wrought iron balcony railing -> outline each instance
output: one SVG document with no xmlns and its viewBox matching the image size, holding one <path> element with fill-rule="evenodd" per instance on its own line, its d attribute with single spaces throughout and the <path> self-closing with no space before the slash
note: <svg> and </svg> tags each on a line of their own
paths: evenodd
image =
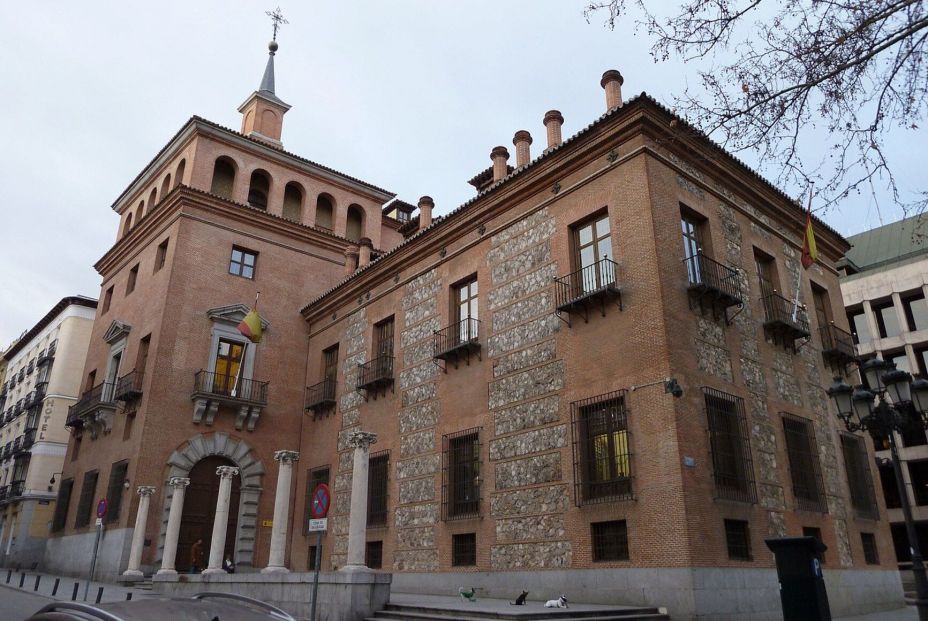
<svg viewBox="0 0 928 621">
<path fill-rule="evenodd" d="M 54 358 L 56 350 L 57 341 L 53 341 L 46 350 L 44 350 L 40 353 L 36 362 L 36 366 L 42 366 L 47 364 L 51 362 Z"/>
<path fill-rule="evenodd" d="M 12 447 L 12 453 L 14 456 L 20 453 L 22 448 L 22 443 L 23 437 L 19 436 L 13 440 Z"/>
<path fill-rule="evenodd" d="M 5 459 L 3 460 L 10 458 L 12 455 L 12 442 L 7 442 L 0 453 L 0 458 Z"/>
<path fill-rule="evenodd" d="M 40 398 L 35 390 L 31 391 L 25 396 L 23 404 L 23 408 L 27 410 L 33 407 Z"/>
<path fill-rule="evenodd" d="M 699 304 L 701 308 L 710 307 L 716 315 L 731 306 L 739 306 L 743 304 L 743 296 L 741 286 L 741 280 L 737 270 L 720 263 L 701 252 L 684 260 L 686 265 L 688 280 L 688 288 L 692 296 Z"/>
<path fill-rule="evenodd" d="M 9 493 L 9 486 L 7 485 L 3 485 L 5 486 L 0 486 L 0 503 L 4 502 L 7 500 Z"/>
<path fill-rule="evenodd" d="M 785 345 L 793 345 L 796 339 L 811 337 L 807 312 L 803 307 L 775 292 L 769 294 L 762 298 L 765 317 L 764 327 L 775 337 L 782 339 Z"/>
<path fill-rule="evenodd" d="M 22 437 L 22 441 L 20 450 L 23 452 L 29 451 L 35 443 L 37 433 L 37 429 L 35 427 L 31 427 L 26 429 Z"/>
<path fill-rule="evenodd" d="M 121 377 L 116 383 L 113 396 L 114 400 L 126 402 L 138 399 L 142 396 L 142 383 L 144 378 L 141 372 L 134 370 Z"/>
<path fill-rule="evenodd" d="M 333 378 L 328 378 L 319 383 L 307 388 L 305 409 L 317 414 L 328 410 L 335 406 L 336 400 L 336 380 Z"/>
<path fill-rule="evenodd" d="M 605 315 L 605 301 L 610 298 L 616 298 L 621 311 L 621 293 L 617 280 L 617 264 L 610 259 L 604 258 L 599 261 L 560 278 L 555 278 L 555 289 L 556 311 L 561 312 L 582 312 L 588 320 L 588 305 L 592 302 L 599 301 L 603 315 Z"/>
<path fill-rule="evenodd" d="M 836 326 L 833 323 L 820 328 L 820 332 L 822 343 L 822 354 L 824 359 L 831 364 L 842 366 L 853 362 L 857 357 L 856 347 L 853 341 L 853 336 L 848 332 Z"/>
<path fill-rule="evenodd" d="M 110 382 L 104 382 L 85 392 L 77 402 L 69 408 L 66 426 L 73 426 L 73 424 L 77 424 L 81 415 L 98 408 L 104 408 L 115 409 L 116 405 L 113 397 L 114 387 L 114 383 Z"/>
<path fill-rule="evenodd" d="M 12 499 L 20 497 L 24 495 L 25 487 L 25 480 L 18 480 L 12 482 L 9 486 L 9 491 L 8 498 Z"/>
<path fill-rule="evenodd" d="M 393 378 L 394 357 L 391 355 L 380 355 L 363 364 L 358 365 L 358 375 L 357 388 L 369 391 L 392 384 Z"/>
<path fill-rule="evenodd" d="M 433 333 L 433 358 L 447 361 L 452 360 L 456 361 L 463 357 L 469 358 L 470 354 L 479 352 L 481 348 L 480 339 L 481 322 L 474 318 L 465 318 Z"/>
<path fill-rule="evenodd" d="M 220 374 L 200 369 L 195 375 L 193 397 L 200 397 L 211 398 L 232 403 L 249 403 L 266 405 L 269 382 L 243 378 L 233 375 Z"/>
</svg>

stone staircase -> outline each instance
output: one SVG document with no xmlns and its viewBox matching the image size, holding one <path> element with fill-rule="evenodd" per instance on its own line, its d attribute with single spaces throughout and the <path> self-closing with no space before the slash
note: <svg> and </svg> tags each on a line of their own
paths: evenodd
<svg viewBox="0 0 928 621">
<path fill-rule="evenodd" d="M 151 576 L 146 576 L 143 580 L 132 583 L 132 588 L 147 591 L 151 591 L 153 587 L 152 586 L 152 580 Z"/>
<path fill-rule="evenodd" d="M 669 621 L 669 615 L 657 608 L 647 607 L 603 606 L 592 609 L 588 606 L 563 609 L 547 609 L 537 602 L 528 603 L 524 606 L 512 606 L 512 610 L 489 609 L 479 606 L 470 606 L 462 601 L 462 605 L 455 607 L 388 603 L 384 610 L 376 612 L 373 617 L 368 617 L 363 621 L 484 621 L 488 620 L 507 621 Z"/>
</svg>

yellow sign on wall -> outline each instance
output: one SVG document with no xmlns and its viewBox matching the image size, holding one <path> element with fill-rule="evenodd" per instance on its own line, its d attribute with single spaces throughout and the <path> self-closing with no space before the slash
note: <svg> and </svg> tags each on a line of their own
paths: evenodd
<svg viewBox="0 0 928 621">
<path fill-rule="evenodd" d="M 272 527 L 273 525 L 273 520 L 262 520 L 262 526 L 265 527 Z"/>
</svg>

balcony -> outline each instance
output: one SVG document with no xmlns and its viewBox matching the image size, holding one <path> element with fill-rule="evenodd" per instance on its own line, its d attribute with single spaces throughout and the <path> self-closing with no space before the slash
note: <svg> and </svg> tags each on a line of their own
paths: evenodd
<svg viewBox="0 0 928 621">
<path fill-rule="evenodd" d="M 237 408 L 235 428 L 240 431 L 247 425 L 248 431 L 253 431 L 262 410 L 267 404 L 267 395 L 269 382 L 243 378 L 232 375 L 227 375 L 201 370 L 195 374 L 194 388 L 190 398 L 194 401 L 193 423 L 198 424 L 202 422 L 212 426 L 220 405 Z"/>
<path fill-rule="evenodd" d="M 315 418 L 333 409 L 336 403 L 336 380 L 332 378 L 328 378 L 317 384 L 307 388 L 306 397 L 305 409 L 313 412 L 313 417 Z"/>
<path fill-rule="evenodd" d="M 52 362 L 54 359 L 56 348 L 57 341 L 53 341 L 46 350 L 43 350 L 39 355 L 36 362 L 36 366 L 38 367 L 46 365 Z"/>
<path fill-rule="evenodd" d="M 14 447 L 13 454 L 15 455 L 27 453 L 35 443 L 37 430 L 34 426 L 25 430 L 24 435 L 17 439 L 14 443 Z M 19 443 L 19 447 L 17 450 L 17 443 Z"/>
<path fill-rule="evenodd" d="M 18 480 L 13 482 L 9 485 L 8 500 L 11 500 L 23 496 L 25 489 L 25 480 Z"/>
<path fill-rule="evenodd" d="M 97 434 L 102 430 L 107 432 L 112 429 L 113 415 L 117 406 L 113 398 L 114 382 L 104 382 L 85 392 L 77 402 L 69 408 L 66 424 L 69 427 L 85 427 L 90 431 L 92 438 L 96 438 Z"/>
<path fill-rule="evenodd" d="M 113 397 L 115 401 L 130 402 L 141 398 L 142 394 L 142 383 L 144 378 L 142 373 L 134 370 L 119 378 L 116 384 Z"/>
<path fill-rule="evenodd" d="M 12 455 L 12 442 L 8 442 L 4 446 L 0 455 L 0 459 L 4 460 L 9 459 Z"/>
<path fill-rule="evenodd" d="M 806 339 L 800 346 L 805 344 L 811 335 L 807 313 L 804 307 L 774 292 L 762 298 L 765 315 L 764 328 L 768 335 L 786 347 L 797 349 L 795 342 L 798 339 Z"/>
<path fill-rule="evenodd" d="M 382 355 L 372 359 L 366 363 L 358 365 L 357 389 L 364 390 L 369 394 L 373 393 L 376 397 L 377 392 L 393 384 L 394 379 L 393 375 L 394 359 L 393 355 Z"/>
<path fill-rule="evenodd" d="M 23 436 L 18 436 L 20 437 L 15 438 L 12 444 L 12 454 L 15 456 L 22 452 L 22 444 Z"/>
<path fill-rule="evenodd" d="M 822 353 L 823 357 L 828 364 L 839 367 L 842 367 L 855 361 L 857 356 L 856 346 L 853 341 L 853 336 L 848 332 L 836 326 L 833 323 L 820 328 L 820 333 L 822 344 Z"/>
<path fill-rule="evenodd" d="M 2 503 L 6 501 L 8 497 L 9 493 L 9 486 L 5 485 L 4 486 L 0 486 L 0 503 Z"/>
<path fill-rule="evenodd" d="M 23 401 L 23 409 L 26 410 L 30 409 L 36 405 L 37 403 L 41 401 L 41 397 L 38 395 L 37 391 L 33 390 L 28 393 L 25 397 Z"/>
<path fill-rule="evenodd" d="M 702 313 L 711 310 L 714 320 L 723 317 L 729 325 L 744 305 L 741 287 L 741 280 L 737 270 L 720 263 L 701 252 L 683 261 L 686 265 L 688 278 L 688 288 L 691 309 L 697 303 Z M 739 307 L 739 311 L 729 318 L 727 309 L 734 306 Z"/>
<path fill-rule="evenodd" d="M 599 261 L 565 276 L 555 279 L 556 311 L 559 317 L 566 312 L 568 317 L 565 321 L 570 325 L 570 314 L 580 314 L 588 321 L 590 307 L 598 304 L 603 316 L 605 316 L 606 302 L 615 300 L 619 309 L 622 310 L 621 292 L 616 279 L 617 263 L 605 257 Z"/>
<path fill-rule="evenodd" d="M 481 347 L 479 338 L 481 322 L 473 318 L 465 318 L 433 333 L 433 358 L 447 362 L 454 362 L 456 367 L 461 359 L 465 359 L 469 365 L 471 355 L 480 355 Z"/>
</svg>

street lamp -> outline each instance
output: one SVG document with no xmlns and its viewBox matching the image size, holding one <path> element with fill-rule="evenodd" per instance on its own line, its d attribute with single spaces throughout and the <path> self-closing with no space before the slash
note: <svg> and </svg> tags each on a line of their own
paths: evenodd
<svg viewBox="0 0 928 621">
<path fill-rule="evenodd" d="M 865 379 L 867 387 L 859 386 L 852 388 L 840 378 L 835 378 L 835 383 L 826 391 L 835 404 L 839 417 L 850 432 L 865 431 L 875 432 L 888 439 L 910 549 L 917 596 L 916 603 L 920 621 L 928 621 L 928 578 L 920 549 L 910 506 L 903 479 L 894 432 L 901 432 L 915 427 L 928 428 L 928 380 L 921 378 L 913 378 L 909 373 L 896 369 L 894 363 L 875 358 L 860 364 L 861 376 Z"/>
</svg>

